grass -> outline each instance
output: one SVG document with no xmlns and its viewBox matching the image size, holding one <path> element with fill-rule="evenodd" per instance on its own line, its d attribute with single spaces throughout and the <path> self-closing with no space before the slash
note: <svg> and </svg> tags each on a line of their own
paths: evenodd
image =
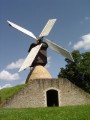
<svg viewBox="0 0 90 120">
<path fill-rule="evenodd" d="M 3 104 L 13 96 L 23 88 L 27 85 L 25 84 L 21 85 L 20 85 L 9 88 L 5 88 L 1 90 L 0 91 L 0 104 Z"/>
<path fill-rule="evenodd" d="M 18 108 L 16 109 L 17 108 L 13 109 L 15 108 L 11 109 L 0 109 L 0 120 L 90 120 L 90 105 L 81 105 L 79 106 L 73 106 L 59 107 L 55 107 L 39 108 Z"/>
</svg>

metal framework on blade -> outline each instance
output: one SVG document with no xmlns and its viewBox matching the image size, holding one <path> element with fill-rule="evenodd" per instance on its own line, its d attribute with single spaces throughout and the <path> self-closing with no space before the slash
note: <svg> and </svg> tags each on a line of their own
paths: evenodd
<svg viewBox="0 0 90 120">
<path fill-rule="evenodd" d="M 11 22 L 7 20 L 7 21 L 11 27 L 12 27 L 20 31 L 29 36 L 33 38 L 37 41 L 37 44 L 31 46 L 34 46 L 29 49 L 31 49 L 28 55 L 22 65 L 20 69 L 19 68 L 19 72 L 31 66 L 33 67 L 40 64 L 40 65 L 45 66 L 47 62 L 47 52 L 46 54 L 47 50 L 47 46 L 48 46 L 53 50 L 62 55 L 70 60 L 74 62 L 73 58 L 70 52 L 62 47 L 49 40 L 45 38 L 44 37 L 48 35 L 50 32 L 56 21 L 56 19 L 49 19 L 44 28 L 40 34 L 38 38 L 30 31 L 25 29 L 18 25 L 15 25 L 17 24 Z M 38 59 L 39 57 L 39 61 Z"/>
</svg>

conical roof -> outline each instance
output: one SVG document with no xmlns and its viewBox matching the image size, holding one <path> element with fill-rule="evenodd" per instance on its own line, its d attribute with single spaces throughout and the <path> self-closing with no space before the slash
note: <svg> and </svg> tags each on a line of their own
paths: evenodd
<svg viewBox="0 0 90 120">
<path fill-rule="evenodd" d="M 26 83 L 32 80 L 37 79 L 47 79 L 52 78 L 50 74 L 47 70 L 47 69 L 40 65 L 36 66 L 30 71 L 30 72 L 27 78 Z"/>
</svg>

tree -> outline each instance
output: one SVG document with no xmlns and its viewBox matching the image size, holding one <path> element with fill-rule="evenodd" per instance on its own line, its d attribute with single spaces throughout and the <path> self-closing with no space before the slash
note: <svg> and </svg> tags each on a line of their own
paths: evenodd
<svg viewBox="0 0 90 120">
<path fill-rule="evenodd" d="M 60 72 L 59 73 L 58 77 L 61 77 L 66 78 L 72 82 L 86 91 L 90 93 L 90 52 L 81 53 L 77 50 L 76 50 L 72 52 L 72 55 L 74 59 L 74 62 L 72 62 L 68 59 L 65 59 L 66 63 L 67 61 L 67 66 L 66 64 L 65 68 L 61 68 Z"/>
</svg>

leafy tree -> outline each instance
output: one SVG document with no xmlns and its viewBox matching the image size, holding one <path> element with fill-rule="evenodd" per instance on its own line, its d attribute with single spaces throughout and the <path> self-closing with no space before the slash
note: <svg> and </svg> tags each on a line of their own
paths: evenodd
<svg viewBox="0 0 90 120">
<path fill-rule="evenodd" d="M 72 62 L 68 59 L 65 59 L 66 63 L 67 61 L 67 66 L 66 64 L 65 68 L 61 68 L 61 69 L 58 76 L 59 77 L 67 78 L 68 79 L 72 82 L 86 91 L 90 93 L 90 52 L 81 53 L 77 50 L 76 50 L 72 52 L 72 55 L 74 59 L 74 62 Z"/>
</svg>

